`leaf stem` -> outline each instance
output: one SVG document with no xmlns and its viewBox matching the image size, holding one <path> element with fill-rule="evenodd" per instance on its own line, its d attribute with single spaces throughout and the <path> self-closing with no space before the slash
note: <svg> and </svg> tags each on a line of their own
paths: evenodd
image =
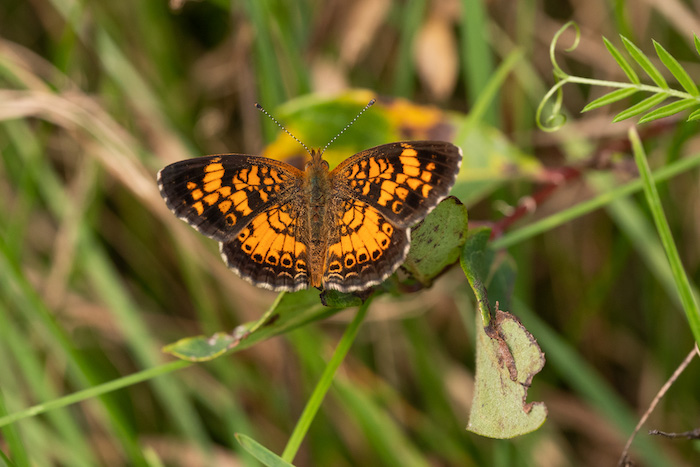
<svg viewBox="0 0 700 467">
<path fill-rule="evenodd" d="M 700 97 L 692 95 L 686 92 L 668 88 L 663 88 L 656 86 L 641 84 L 627 83 L 605 80 L 601 80 L 567 75 L 562 81 L 574 83 L 585 84 L 618 88 L 632 88 L 644 92 L 649 92 L 657 94 L 663 94 L 682 99 L 694 99 L 700 101 Z"/>
</svg>

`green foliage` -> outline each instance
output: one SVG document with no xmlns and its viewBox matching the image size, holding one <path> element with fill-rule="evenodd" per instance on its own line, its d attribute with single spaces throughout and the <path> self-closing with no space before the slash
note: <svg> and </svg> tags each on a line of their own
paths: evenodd
<svg viewBox="0 0 700 467">
<path fill-rule="evenodd" d="M 689 323 L 690 328 L 695 338 L 696 346 L 700 346 L 700 309 L 695 294 L 685 271 L 662 205 L 660 197 L 652 176 L 645 153 L 637 132 L 631 129 L 630 134 L 635 160 L 639 169 L 643 183 L 645 195 L 653 216 L 655 224 L 672 270 L 676 288 L 679 294 L 681 302 Z"/>
<path fill-rule="evenodd" d="M 236 438 L 243 447 L 265 466 L 274 467 L 289 467 L 293 464 L 288 463 L 253 439 L 243 434 L 236 434 Z"/>
<path fill-rule="evenodd" d="M 579 83 L 588 85 L 620 88 L 595 99 L 583 108 L 582 113 L 609 105 L 640 92 L 653 94 L 614 116 L 613 122 L 619 122 L 640 115 L 639 124 L 645 123 L 675 115 L 685 110 L 700 106 L 700 91 L 688 73 L 677 60 L 659 42 L 653 41 L 658 58 L 675 79 L 683 90 L 671 88 L 663 75 L 646 54 L 625 36 L 620 36 L 623 46 L 636 65 L 640 67 L 656 86 L 643 84 L 633 66 L 612 42 L 603 36 L 604 45 L 622 71 L 628 77 L 629 83 L 584 78 L 566 74 L 558 64 L 554 56 L 558 39 L 566 29 L 573 27 L 576 34 L 576 41 L 567 51 L 573 51 L 578 44 L 580 32 L 575 23 L 570 22 L 561 27 L 550 44 L 550 59 L 554 67 L 554 74 L 557 81 L 541 101 L 537 111 L 537 121 L 540 128 L 546 131 L 557 131 L 567 119 L 560 112 L 562 87 L 568 83 Z M 545 123 L 541 119 L 546 104 L 556 93 L 556 100 Z M 688 121 L 698 119 L 697 109 L 688 117 Z M 657 107 L 670 98 L 678 99 L 672 103 Z M 696 48 L 699 40 L 695 36 Z"/>
<path fill-rule="evenodd" d="M 477 347 L 475 385 L 472 410 L 470 414 L 467 429 L 482 436 L 500 439 L 507 439 L 535 431 L 545 422 L 547 411 L 543 402 L 526 403 L 527 391 L 535 375 L 544 367 L 545 359 L 533 336 L 511 314 L 498 309 L 498 304 L 493 308 L 488 299 L 487 288 L 489 282 L 499 283 L 499 276 L 514 276 L 514 269 L 507 267 L 499 269 L 492 274 L 494 267 L 493 256 L 485 254 L 490 231 L 483 228 L 470 231 L 460 258 L 462 267 L 476 298 L 477 305 L 480 312 L 475 314 Z M 486 277 L 494 277 L 490 282 Z"/>
<path fill-rule="evenodd" d="M 698 279 L 695 175 L 700 159 L 694 123 L 662 127 L 660 134 L 641 131 L 652 169 L 640 180 L 625 171 L 627 137 L 610 125 L 604 139 L 585 124 L 543 139 L 532 118 L 549 78 L 542 76 L 541 32 L 580 4 L 518 2 L 509 16 L 478 0 L 457 12 L 431 2 L 282 2 L 276 1 L 126 2 L 0 1 L 0 277 L 1 462 L 8 465 L 255 465 L 295 460 L 302 465 L 536 465 L 545 453 L 577 465 L 595 459 L 613 465 L 650 392 L 647 375 L 669 375 L 692 344 L 697 327 L 689 298 Z M 400 139 L 447 139 L 464 148 L 464 163 L 453 193 L 463 203 L 424 224 L 439 227 L 444 254 L 430 256 L 433 237 L 414 253 L 427 270 L 400 271 L 370 297 L 308 291 L 280 296 L 248 287 L 223 266 L 214 243 L 199 236 L 166 210 L 156 188 L 155 173 L 167 163 L 203 154 L 227 152 L 263 153 L 278 158 L 300 156 L 300 147 L 252 107 L 258 100 L 308 145 L 326 144 L 371 96 L 380 101 L 328 149 L 334 163 L 368 146 Z M 570 54 L 572 69 L 607 77 L 606 62 L 621 70 L 622 83 L 566 75 L 550 51 L 559 88 L 569 82 L 572 100 L 550 91 L 555 113 L 542 119 L 558 125 L 573 102 L 578 112 L 590 86 L 605 85 L 613 91 L 585 106 L 587 111 L 635 99 L 621 114 L 643 123 L 688 111 L 688 121 L 700 119 L 692 66 L 700 40 L 686 41 L 645 1 L 633 7 L 642 24 L 628 23 L 633 3 L 616 2 L 613 15 L 582 26 L 581 50 L 596 50 L 603 32 L 620 31 L 646 51 L 651 36 L 658 60 L 625 39 L 603 42 L 613 58 Z M 506 340 L 483 336 L 497 302 L 519 319 L 547 355 L 547 367 L 532 380 L 527 399 L 546 402 L 551 412 L 543 428 L 511 441 L 494 441 L 465 430 L 467 423 L 520 418 L 524 383 L 492 357 L 476 364 L 475 349 L 490 346 L 520 362 Z M 655 428 L 684 431 L 697 425 L 697 368 L 690 367 L 655 414 Z M 682 440 L 664 445 L 651 436 L 632 446 L 640 465 L 696 464 L 697 451 Z M 508 388 L 509 398 L 489 400 L 491 411 L 472 410 L 473 377 L 484 370 Z M 432 93 L 425 69 L 454 74 L 455 87 L 440 95 Z M 533 430 L 542 418 L 531 422 L 474 430 L 502 438 Z M 476 245 L 460 249 L 468 206 Z M 673 237 L 648 214 L 648 206 L 662 209 Z M 483 265 L 445 269 L 456 255 Z M 560 166 L 581 172 L 573 181 L 556 171 Z M 648 204 L 640 194 L 655 184 L 658 192 Z M 425 44 L 431 55 L 416 53 Z"/>
</svg>

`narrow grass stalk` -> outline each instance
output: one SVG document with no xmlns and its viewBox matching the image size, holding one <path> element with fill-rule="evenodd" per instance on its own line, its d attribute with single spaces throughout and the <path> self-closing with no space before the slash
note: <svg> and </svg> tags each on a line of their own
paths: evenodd
<svg viewBox="0 0 700 467">
<path fill-rule="evenodd" d="M 357 335 L 360 325 L 363 321 L 373 297 L 370 296 L 359 308 L 357 313 L 343 335 L 333 355 L 330 360 L 303 411 L 282 454 L 282 459 L 288 462 L 292 463 L 305 436 L 322 402 L 330 387 L 336 372 L 342 362 L 345 358 L 349 350 Z"/>
<path fill-rule="evenodd" d="M 22 441 L 19 431 L 15 426 L 9 426 L 2 429 L 2 433 L 6 446 L 12 454 L 12 460 L 8 459 L 1 450 L 2 458 L 6 465 L 20 467 L 31 466 L 26 448 Z M 0 391 L 0 414 L 6 414 L 6 409 L 4 397 L 1 389 Z"/>
<path fill-rule="evenodd" d="M 489 43 L 489 21 L 484 0 L 462 0 L 462 29 L 461 33 L 462 39 L 462 69 L 466 88 L 471 99 L 472 109 L 483 92 L 488 87 L 494 73 L 494 62 L 492 50 Z M 489 106 L 481 109 L 480 120 L 495 126 L 498 122 L 497 112 L 498 102 L 494 100 L 496 96 L 491 96 L 488 100 Z"/>
<path fill-rule="evenodd" d="M 495 107 L 495 100 L 505 81 L 518 63 L 524 56 L 522 50 L 516 49 L 508 54 L 496 70 L 490 75 L 490 79 L 484 84 L 475 101 L 465 122 L 466 125 L 473 125 L 474 123 L 484 121 L 487 112 Z"/>
<path fill-rule="evenodd" d="M 643 182 L 640 178 L 620 187 L 601 194 L 589 200 L 578 204 L 570 208 L 511 232 L 493 241 L 490 246 L 494 249 L 507 248 L 525 240 L 552 229 L 604 206 L 612 201 L 635 193 L 643 189 Z M 669 179 L 694 167 L 700 165 L 700 153 L 689 157 L 685 158 L 656 171 L 653 175 L 653 182 L 657 183 Z"/>
<path fill-rule="evenodd" d="M 105 394 L 109 392 L 129 386 L 165 374 L 184 368 L 193 363 L 181 360 L 177 360 L 163 365 L 139 372 L 86 389 L 74 393 L 48 402 L 30 407 L 24 410 L 0 417 L 0 427 L 10 424 L 22 419 L 38 415 L 48 411 L 60 408 Z"/>
<path fill-rule="evenodd" d="M 641 177 L 645 194 L 658 232 L 668 258 L 681 302 L 689 322 L 692 333 L 697 343 L 700 343 L 700 310 L 693 294 L 691 286 L 683 266 L 667 220 L 665 216 L 658 192 L 652 176 L 640 138 L 634 127 L 629 130 L 629 135 L 634 155 Z"/>
</svg>

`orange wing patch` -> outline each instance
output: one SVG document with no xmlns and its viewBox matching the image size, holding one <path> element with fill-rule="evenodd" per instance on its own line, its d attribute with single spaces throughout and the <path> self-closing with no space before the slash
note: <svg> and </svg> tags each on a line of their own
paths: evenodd
<svg viewBox="0 0 700 467">
<path fill-rule="evenodd" d="M 266 209 L 268 204 L 285 197 L 290 190 L 298 189 L 301 183 L 302 172 L 295 168 L 279 162 L 260 157 L 240 155 L 219 155 L 192 159 L 172 164 L 159 172 L 159 186 L 169 208 L 177 215 L 205 235 L 220 241 L 227 241 L 237 235 L 254 216 Z"/>
<path fill-rule="evenodd" d="M 434 142 L 422 142 L 418 144 L 404 142 L 384 145 L 361 152 L 343 162 L 331 174 L 334 179 L 348 185 L 350 189 L 349 195 L 373 205 L 395 225 L 409 227 L 424 217 L 448 192 L 454 182 L 455 170 L 459 168 L 462 154 L 448 143 Z"/>
<path fill-rule="evenodd" d="M 308 257 L 303 220 L 299 215 L 299 207 L 292 202 L 281 206 L 275 205 L 253 218 L 251 222 L 241 230 L 235 239 L 221 244 L 221 254 L 227 265 L 245 279 L 254 285 L 270 289 L 293 291 L 308 287 Z"/>
<path fill-rule="evenodd" d="M 375 208 L 362 201 L 351 199 L 340 202 L 334 207 L 339 214 L 332 220 L 331 228 L 332 232 L 329 237 L 324 267 L 323 281 L 325 288 L 334 289 L 346 292 L 365 289 L 381 282 L 393 272 L 407 254 L 409 243 L 409 235 L 405 229 L 396 228 Z"/>
</svg>

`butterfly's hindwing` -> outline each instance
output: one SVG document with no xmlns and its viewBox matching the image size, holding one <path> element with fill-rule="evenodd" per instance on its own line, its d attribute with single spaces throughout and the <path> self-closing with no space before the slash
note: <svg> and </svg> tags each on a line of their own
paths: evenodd
<svg viewBox="0 0 700 467">
<path fill-rule="evenodd" d="M 229 241 L 221 243 L 221 254 L 227 265 L 245 279 L 254 285 L 277 291 L 295 291 L 307 287 L 309 282 L 308 266 L 309 258 L 307 247 L 307 231 L 303 214 L 303 206 L 296 199 L 280 206 L 275 204 L 253 218 L 251 222 L 240 231 L 237 236 Z"/>
<path fill-rule="evenodd" d="M 360 200 L 348 198 L 349 199 L 336 199 L 331 206 L 333 214 L 329 221 L 327 251 L 325 255 L 323 281 L 324 287 L 345 292 L 363 290 L 380 283 L 390 275 L 404 260 L 410 246 L 410 235 L 408 229 L 397 227 L 390 222 L 375 208 Z"/>
</svg>

